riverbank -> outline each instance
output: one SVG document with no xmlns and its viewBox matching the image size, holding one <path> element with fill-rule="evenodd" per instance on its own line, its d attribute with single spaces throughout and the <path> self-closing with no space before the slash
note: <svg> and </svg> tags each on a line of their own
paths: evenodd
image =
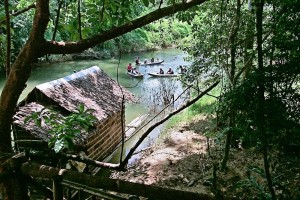
<svg viewBox="0 0 300 200">
<path fill-rule="evenodd" d="M 118 51 L 99 51 L 95 49 L 91 48 L 92 49 L 85 50 L 84 52 L 76 54 L 60 55 L 54 55 L 47 57 L 40 58 L 37 64 L 54 63 L 64 62 L 69 61 L 79 61 L 86 60 L 84 61 L 95 60 L 102 60 L 114 58 L 120 56 L 120 52 Z M 163 47 L 157 46 L 149 48 L 135 50 L 133 49 L 122 52 L 122 54 L 126 54 L 135 53 L 137 54 L 147 52 L 151 52 L 158 51 L 164 49 L 174 49 L 177 47 L 174 45 L 170 46 Z"/>
<path fill-rule="evenodd" d="M 226 172 L 221 172 L 215 167 L 220 162 L 222 155 L 222 145 L 207 139 L 201 132 L 211 126 L 209 117 L 200 115 L 187 122 L 182 122 L 177 124 L 162 135 L 154 145 L 143 152 L 140 160 L 130 166 L 126 172 L 114 172 L 111 177 L 133 182 L 156 185 L 205 194 L 213 196 L 217 194 L 227 199 L 241 199 L 266 198 L 270 197 L 267 191 L 266 181 L 264 177 L 262 156 L 256 149 L 232 149 L 228 164 L 228 168 Z M 300 171 L 300 159 L 294 156 L 288 157 L 282 155 L 278 152 L 272 152 L 270 156 L 272 177 L 277 196 L 281 199 L 299 199 Z"/>
</svg>

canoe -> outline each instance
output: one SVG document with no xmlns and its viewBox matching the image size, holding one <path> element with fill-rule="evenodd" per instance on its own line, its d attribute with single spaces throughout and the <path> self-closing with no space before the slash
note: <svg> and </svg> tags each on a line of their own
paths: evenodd
<svg viewBox="0 0 300 200">
<path fill-rule="evenodd" d="M 155 77 L 176 77 L 181 75 L 179 74 L 166 74 L 152 73 L 148 73 L 150 76 Z"/>
<path fill-rule="evenodd" d="M 143 76 L 143 74 L 139 73 L 137 73 L 127 72 L 128 75 L 132 77 L 138 78 L 142 78 Z"/>
<path fill-rule="evenodd" d="M 161 61 L 156 61 L 152 62 L 148 61 L 147 63 L 143 63 L 137 64 L 141 66 L 152 65 L 158 65 L 164 62 L 164 60 L 159 60 Z"/>
</svg>

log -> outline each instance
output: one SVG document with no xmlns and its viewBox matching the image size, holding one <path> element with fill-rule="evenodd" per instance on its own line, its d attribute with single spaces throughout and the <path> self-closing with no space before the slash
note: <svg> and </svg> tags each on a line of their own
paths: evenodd
<svg viewBox="0 0 300 200">
<path fill-rule="evenodd" d="M 89 187 L 96 188 L 118 192 L 128 194 L 141 196 L 146 197 L 150 200 L 172 200 L 176 199 L 185 200 L 189 200 L 193 199 L 210 200 L 214 197 L 208 194 L 193 193 L 193 192 L 177 190 L 172 188 L 164 188 L 159 186 L 149 185 L 145 185 L 137 183 L 129 182 L 121 180 L 111 179 L 106 177 L 98 176 L 94 176 L 81 173 L 74 171 L 63 169 L 59 169 L 43 165 L 39 165 L 34 163 L 27 162 L 22 165 L 21 169 L 24 174 L 33 176 L 34 177 L 38 177 L 52 179 L 58 175 L 60 175 L 63 181 L 64 180 L 82 184 Z"/>
</svg>

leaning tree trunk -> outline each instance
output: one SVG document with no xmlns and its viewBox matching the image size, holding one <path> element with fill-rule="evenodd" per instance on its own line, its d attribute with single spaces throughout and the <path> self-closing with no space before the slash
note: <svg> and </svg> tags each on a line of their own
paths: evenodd
<svg viewBox="0 0 300 200">
<path fill-rule="evenodd" d="M 256 23 L 257 35 L 258 69 L 258 78 L 257 83 L 258 87 L 257 104 L 257 130 L 261 138 L 262 144 L 265 173 L 268 185 L 269 190 L 271 194 L 273 200 L 276 200 L 276 196 L 273 187 L 272 180 L 269 168 L 268 153 L 268 143 L 266 134 L 265 121 L 265 99 L 264 95 L 265 91 L 264 79 L 265 79 L 263 62 L 262 41 L 262 29 L 263 9 L 264 1 L 262 0 L 257 0 L 256 3 Z"/>
<path fill-rule="evenodd" d="M 36 12 L 34 18 L 32 29 L 29 38 L 24 47 L 19 54 L 13 64 L 0 98 L 0 131 L 1 129 L 0 138 L 0 153 L 12 153 L 11 138 L 11 127 L 12 119 L 18 99 L 20 95 L 26 86 L 26 82 L 30 75 L 32 67 L 32 61 L 37 59 L 37 54 L 41 49 L 42 45 L 40 44 L 44 43 L 44 35 L 49 19 L 49 0 L 37 0 L 36 8 Z M 24 199 L 24 197 L 20 197 L 14 195 L 13 189 L 19 189 L 15 188 L 11 180 L 7 180 L 7 182 L 3 184 L 1 188 L 4 190 L 5 195 L 4 199 Z M 0 166 L 0 171 L 4 171 L 3 166 Z"/>
</svg>

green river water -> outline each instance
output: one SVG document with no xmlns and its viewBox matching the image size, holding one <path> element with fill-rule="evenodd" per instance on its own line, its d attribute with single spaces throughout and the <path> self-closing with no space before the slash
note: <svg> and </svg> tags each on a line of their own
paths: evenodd
<svg viewBox="0 0 300 200">
<path fill-rule="evenodd" d="M 177 73 L 179 65 L 188 65 L 190 64 L 183 59 L 187 56 L 182 51 L 175 49 L 167 49 L 163 50 L 147 52 L 131 53 L 122 55 L 119 64 L 119 58 L 106 59 L 104 60 L 72 61 L 49 64 L 42 64 L 33 70 L 29 80 L 28 80 L 27 85 L 19 100 L 22 100 L 36 85 L 60 78 L 71 74 L 75 70 L 77 71 L 88 68 L 92 66 L 98 66 L 113 79 L 117 81 L 138 97 L 139 102 L 135 104 L 126 104 L 125 116 L 126 124 L 128 123 L 141 114 L 149 113 L 151 111 L 158 111 L 157 108 L 161 106 L 161 101 L 160 97 L 169 94 L 165 94 L 169 90 L 173 93 L 175 98 L 182 92 L 182 87 L 179 80 L 171 78 L 152 78 L 146 73 L 153 72 L 158 72 L 159 68 L 163 68 L 166 72 L 169 67 L 173 68 L 174 72 Z M 163 59 L 164 61 L 162 65 L 144 66 L 137 67 L 138 70 L 145 75 L 143 79 L 138 79 L 130 77 L 126 74 L 127 65 L 131 62 L 134 65 L 135 56 L 139 56 L 140 60 L 155 58 Z M 152 144 L 159 134 L 161 130 L 161 127 L 159 127 L 153 131 L 145 141 L 138 149 L 142 149 Z M 137 135 L 129 140 L 125 146 L 125 153 L 129 152 L 130 146 L 140 137 Z M 0 78 L 0 90 L 2 91 L 5 82 L 5 78 Z M 114 162 L 118 162 L 118 155 L 111 159 Z M 138 156 L 132 158 L 130 162 L 133 162 Z M 164 90 L 164 94 L 162 94 L 157 90 Z M 161 88 L 167 88 L 167 90 Z"/>
</svg>

